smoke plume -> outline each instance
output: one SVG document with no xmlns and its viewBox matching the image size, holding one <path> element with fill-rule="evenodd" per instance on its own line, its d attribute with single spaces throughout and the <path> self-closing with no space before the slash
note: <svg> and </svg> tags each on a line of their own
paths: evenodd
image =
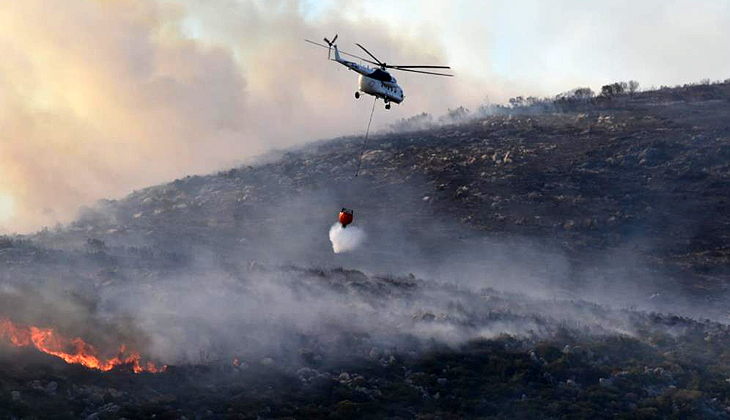
<svg viewBox="0 0 730 420">
<path fill-rule="evenodd" d="M 351 95 L 356 88 L 355 75 L 326 60 L 326 51 L 302 42 L 303 37 L 316 40 L 339 33 L 340 47 L 354 53 L 354 42 L 363 43 L 382 60 L 412 64 L 450 64 L 458 77 L 442 78 L 404 73 L 396 74 L 408 97 L 405 103 L 375 117 L 374 129 L 425 111 L 436 116 L 461 105 L 474 109 L 486 98 L 499 102 L 520 94 L 547 95 L 585 85 L 600 89 L 600 84 L 634 77 L 646 86 L 728 76 L 728 49 L 715 40 L 728 39 L 728 5 L 723 1 L 611 2 L 612 6 L 565 0 L 560 8 L 533 1 L 506 7 L 499 2 L 460 1 L 455 4 L 440 2 L 341 2 L 318 6 L 308 1 L 267 2 L 247 0 L 209 2 L 153 0 L 87 1 L 4 1 L 0 6 L 0 164 L 0 233 L 23 232 L 72 220 L 78 208 L 101 198 L 117 198 L 139 188 L 187 175 L 218 170 L 264 152 L 326 137 L 363 132 L 370 101 L 355 101 Z"/>
</svg>

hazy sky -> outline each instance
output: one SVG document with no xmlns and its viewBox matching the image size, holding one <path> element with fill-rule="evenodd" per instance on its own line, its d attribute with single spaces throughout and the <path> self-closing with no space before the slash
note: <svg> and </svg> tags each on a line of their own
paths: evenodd
<svg viewBox="0 0 730 420">
<path fill-rule="evenodd" d="M 268 150 L 321 138 L 363 132 L 371 102 L 366 98 L 355 102 L 356 74 L 325 60 L 326 52 L 301 41 L 305 38 L 319 39 L 339 33 L 339 45 L 346 51 L 357 52 L 354 42 L 363 43 L 384 61 L 406 64 L 451 64 L 458 77 L 440 78 L 403 73 L 396 75 L 406 94 L 407 100 L 387 113 L 378 106 L 373 126 L 382 127 L 393 120 L 426 111 L 438 114 L 462 104 L 472 108 L 487 99 L 499 103 L 517 94 L 552 95 L 580 85 L 596 88 L 607 82 L 636 78 L 644 87 L 730 77 L 730 0 L 583 1 L 391 0 L 328 1 L 224 0 L 25 0 L 0 3 L 0 232 L 23 232 L 71 220 L 80 205 L 87 205 L 102 197 L 119 198 L 135 189 L 189 174 L 211 172 Z"/>
</svg>

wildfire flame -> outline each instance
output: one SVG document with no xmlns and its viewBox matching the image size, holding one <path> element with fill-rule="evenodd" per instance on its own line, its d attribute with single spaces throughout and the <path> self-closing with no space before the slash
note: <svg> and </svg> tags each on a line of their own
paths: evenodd
<svg viewBox="0 0 730 420">
<path fill-rule="evenodd" d="M 26 347 L 32 345 L 41 352 L 58 357 L 70 364 L 79 364 L 89 368 L 105 371 L 109 371 L 118 366 L 130 366 L 135 373 L 145 372 L 156 373 L 164 371 L 166 366 L 157 367 L 153 362 L 142 363 L 140 354 L 135 351 L 127 351 L 126 346 L 121 345 L 116 356 L 110 359 L 100 358 L 96 349 L 79 338 L 68 339 L 54 332 L 53 328 L 40 328 L 35 326 L 23 327 L 17 326 L 7 319 L 0 318 L 0 338 L 8 338 L 11 344 L 17 347 Z"/>
</svg>

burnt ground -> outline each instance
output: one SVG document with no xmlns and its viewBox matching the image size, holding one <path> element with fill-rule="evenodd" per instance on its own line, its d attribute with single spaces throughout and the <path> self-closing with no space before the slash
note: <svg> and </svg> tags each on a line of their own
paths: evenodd
<svg viewBox="0 0 730 420">
<path fill-rule="evenodd" d="M 6 306 L 1 315 L 20 322 L 50 325 L 92 341 L 139 334 L 149 341 L 150 356 L 170 365 L 163 374 L 134 374 L 123 369 L 102 373 L 67 364 L 29 349 L 4 348 L 0 362 L 0 417 L 14 418 L 564 418 L 727 418 L 730 405 L 730 364 L 727 303 L 730 278 L 730 84 L 661 90 L 556 107 L 547 112 L 528 108 L 510 110 L 417 131 L 380 133 L 370 137 L 360 178 L 352 178 L 363 137 L 344 137 L 274 154 L 258 162 L 207 176 L 191 176 L 84 209 L 73 224 L 27 236 L 0 238 L 0 274 L 4 302 L 47 302 L 52 309 L 28 312 L 22 303 Z M 273 312 L 245 320 L 213 317 L 211 306 L 228 301 L 215 294 L 221 289 L 245 306 L 267 298 L 258 285 L 261 279 L 294 295 L 293 319 L 283 309 L 291 303 L 272 298 Z M 342 206 L 355 208 L 355 223 L 369 235 L 365 246 L 353 253 L 333 255 L 326 233 Z M 197 358 L 165 357 L 154 338 L 179 324 L 196 325 L 195 335 L 209 340 Z M 87 325 L 117 325 L 115 314 L 125 315 L 125 327 L 108 327 L 106 336 L 68 320 L 88 317 Z M 74 303 L 72 310 L 47 295 L 47 289 Z M 273 345 L 262 338 L 269 329 L 278 331 Z M 319 311 L 314 321 L 299 323 L 313 308 Z M 197 308 L 186 296 L 200 297 L 206 305 Z"/>
</svg>

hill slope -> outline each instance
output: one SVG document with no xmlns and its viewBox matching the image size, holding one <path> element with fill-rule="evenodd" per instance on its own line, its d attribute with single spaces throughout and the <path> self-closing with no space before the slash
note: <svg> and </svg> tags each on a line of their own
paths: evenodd
<svg viewBox="0 0 730 420">
<path fill-rule="evenodd" d="M 553 114 L 523 108 L 420 131 L 385 133 L 370 137 L 360 178 L 352 177 L 363 138 L 349 137 L 319 143 L 213 175 L 188 177 L 86 208 L 70 227 L 0 241 L 0 416 L 52 418 L 342 418 L 728 418 L 730 372 L 727 291 L 730 274 L 728 191 L 730 186 L 730 84 L 659 91 L 571 105 Z M 145 359 L 168 365 L 166 372 L 135 374 L 124 368 L 98 373 L 10 341 L 7 320 L 19 326 L 52 327 L 56 333 L 89 341 L 99 353 L 113 356 L 121 343 L 139 351 Z M 342 206 L 355 208 L 355 224 L 367 234 L 366 243 L 352 253 L 333 254 L 327 233 Z"/>
<path fill-rule="evenodd" d="M 381 134 L 371 137 L 364 159 L 362 177 L 352 177 L 363 138 L 344 138 L 290 151 L 270 163 L 236 168 L 215 175 L 189 177 L 134 193 L 120 201 L 105 203 L 83 215 L 70 230 L 52 237 L 64 244 L 96 237 L 108 244 L 145 244 L 183 253 L 192 245 L 207 245 L 222 253 L 275 262 L 335 265 L 346 263 L 365 270 L 425 273 L 418 268 L 440 259 L 481 260 L 489 256 L 479 250 L 485 240 L 514 255 L 512 246 L 538 248 L 551 259 L 566 258 L 567 272 L 558 273 L 578 284 L 586 270 L 621 271 L 609 274 L 614 277 L 643 278 L 649 296 L 667 289 L 711 300 L 726 290 L 730 266 L 730 118 L 729 84 L 645 93 L 587 105 L 574 112 L 530 115 L 496 115 L 477 118 L 458 125 L 439 126 L 423 131 Z M 325 232 L 342 206 L 355 208 L 356 222 L 369 232 L 369 245 L 353 256 L 332 256 Z"/>
</svg>

